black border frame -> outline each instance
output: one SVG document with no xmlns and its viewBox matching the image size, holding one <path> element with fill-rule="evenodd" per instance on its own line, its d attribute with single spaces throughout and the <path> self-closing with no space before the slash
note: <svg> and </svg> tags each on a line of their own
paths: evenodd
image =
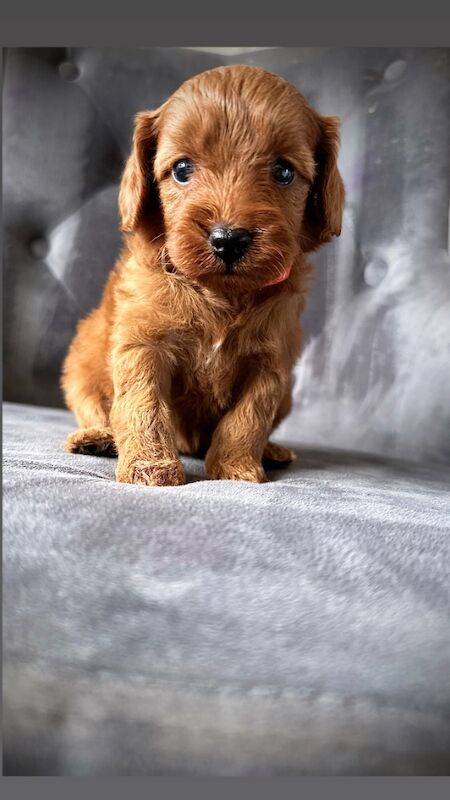
<svg viewBox="0 0 450 800">
<path fill-rule="evenodd" d="M 115 46 L 182 46 L 188 44 L 215 46 L 270 46 L 448 46 L 450 39 L 450 4 L 444 0 L 337 0 L 245 0 L 184 0 L 164 0 L 157 5 L 144 0 L 90 0 L 79 0 L 69 3 L 58 0 L 2 0 L 2 44 L 9 46 Z"/>
</svg>

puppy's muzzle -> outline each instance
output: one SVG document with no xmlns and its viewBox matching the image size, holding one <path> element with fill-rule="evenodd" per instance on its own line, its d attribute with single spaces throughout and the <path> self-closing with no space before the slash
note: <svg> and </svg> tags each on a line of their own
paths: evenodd
<svg viewBox="0 0 450 800">
<path fill-rule="evenodd" d="M 248 248 L 252 238 L 251 234 L 248 230 L 241 228 L 233 228 L 218 226 L 213 228 L 208 239 L 215 255 L 221 259 L 228 267 L 243 256 Z"/>
</svg>

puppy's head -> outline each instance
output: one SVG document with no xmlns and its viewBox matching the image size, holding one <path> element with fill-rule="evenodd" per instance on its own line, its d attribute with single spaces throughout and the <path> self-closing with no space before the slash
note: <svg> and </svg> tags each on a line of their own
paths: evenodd
<svg viewBox="0 0 450 800">
<path fill-rule="evenodd" d="M 257 288 L 284 280 L 301 253 L 310 252 L 340 233 L 344 196 L 343 182 L 337 168 L 339 127 L 337 118 L 319 116 L 293 86 L 283 79 L 258 68 L 242 66 L 218 68 L 196 76 L 183 84 L 158 110 L 139 113 L 136 118 L 132 153 L 125 168 L 120 193 L 120 205 L 123 231 L 140 230 L 163 246 L 171 267 L 192 279 L 237 290 Z"/>
</svg>

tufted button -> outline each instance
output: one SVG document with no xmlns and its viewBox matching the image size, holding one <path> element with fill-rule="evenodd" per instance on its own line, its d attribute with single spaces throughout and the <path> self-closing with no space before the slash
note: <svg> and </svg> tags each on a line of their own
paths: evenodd
<svg viewBox="0 0 450 800">
<path fill-rule="evenodd" d="M 58 67 L 58 71 L 60 75 L 64 80 L 72 82 L 77 80 L 80 74 L 79 68 L 73 62 L 65 61 L 60 63 Z"/>
<path fill-rule="evenodd" d="M 364 271 L 364 282 L 370 287 L 375 287 L 379 285 L 384 278 L 388 270 L 388 265 L 381 257 L 375 257 L 366 264 Z"/>
<path fill-rule="evenodd" d="M 37 259 L 44 259 L 47 255 L 49 251 L 49 245 L 47 240 L 43 237 L 37 237 L 30 241 L 29 248 L 32 255 Z"/>
<path fill-rule="evenodd" d="M 403 75 L 406 69 L 407 65 L 406 61 L 400 59 L 392 62 L 386 68 L 384 72 L 383 77 L 384 81 L 390 83 L 394 82 L 400 79 Z"/>
</svg>

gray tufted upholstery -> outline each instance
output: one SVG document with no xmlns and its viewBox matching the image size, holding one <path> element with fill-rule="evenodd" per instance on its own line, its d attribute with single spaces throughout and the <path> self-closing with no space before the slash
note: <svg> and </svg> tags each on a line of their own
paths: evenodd
<svg viewBox="0 0 450 800">
<path fill-rule="evenodd" d="M 7 50 L 4 95 L 4 211 L 6 234 L 5 325 L 5 397 L 13 401 L 62 405 L 58 382 L 61 363 L 78 319 L 96 304 L 120 243 L 117 227 L 117 194 L 121 170 L 130 145 L 133 114 L 140 109 L 157 106 L 188 76 L 224 62 L 257 63 L 292 80 L 321 112 L 339 115 L 342 121 L 341 166 L 348 194 L 343 237 L 317 255 L 315 284 L 304 321 L 307 345 L 297 375 L 295 411 L 279 432 L 284 438 L 421 459 L 450 459 L 450 270 L 449 265 L 450 51 L 439 49 L 386 50 L 276 48 L 226 55 L 195 50 L 166 48 L 126 50 Z"/>
<path fill-rule="evenodd" d="M 190 48 L 119 50 L 8 49 L 4 89 L 5 354 L 4 408 L 4 731 L 6 775 L 131 775 L 448 774 L 450 767 L 450 667 L 449 604 L 450 486 L 449 50 L 244 49 L 234 54 Z M 64 454 L 61 444 L 75 422 L 62 408 L 58 382 L 61 363 L 78 319 L 95 305 L 119 247 L 117 193 L 135 111 L 158 105 L 187 76 L 228 61 L 260 64 L 293 80 L 321 112 L 342 117 L 341 167 L 348 192 L 342 237 L 317 255 L 314 287 L 305 316 L 306 348 L 297 369 L 294 410 L 277 435 L 297 448 L 299 459 L 291 468 L 271 473 L 266 485 L 203 480 L 202 463 L 185 458 L 188 485 L 171 489 L 128 486 L 113 482 L 115 460 Z"/>
</svg>

